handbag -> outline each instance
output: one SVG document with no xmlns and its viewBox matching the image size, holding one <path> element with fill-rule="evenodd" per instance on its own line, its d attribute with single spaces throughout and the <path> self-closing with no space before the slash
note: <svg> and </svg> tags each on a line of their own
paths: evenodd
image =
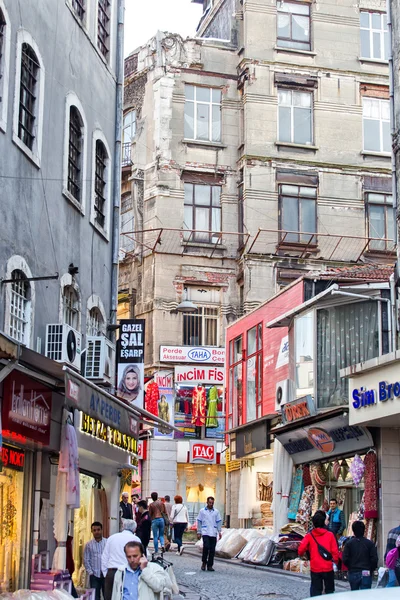
<svg viewBox="0 0 400 600">
<path fill-rule="evenodd" d="M 320 555 L 324 560 L 328 561 L 332 561 L 333 557 L 330 551 L 329 551 L 317 541 L 312 532 L 310 530 L 310 534 L 313 539 L 317 545 L 318 551 Z"/>
</svg>

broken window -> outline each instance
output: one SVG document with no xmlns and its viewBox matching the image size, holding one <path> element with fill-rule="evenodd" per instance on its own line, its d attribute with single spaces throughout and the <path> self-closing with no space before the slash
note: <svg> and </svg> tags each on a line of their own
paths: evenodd
<svg viewBox="0 0 400 600">
<path fill-rule="evenodd" d="M 312 92 L 306 92 L 281 88 L 278 91 L 278 108 L 279 112 L 278 127 L 278 141 L 306 145 L 312 145 L 313 141 L 312 96 Z"/>
<path fill-rule="evenodd" d="M 219 89 L 202 87 L 190 85 L 185 85 L 185 112 L 184 135 L 186 139 L 214 142 L 221 142 L 221 90 Z"/>
<path fill-rule="evenodd" d="M 310 5 L 305 3 L 289 2 L 278 0 L 277 7 L 277 46 L 282 47 L 304 50 L 311 50 L 310 33 Z"/>
</svg>

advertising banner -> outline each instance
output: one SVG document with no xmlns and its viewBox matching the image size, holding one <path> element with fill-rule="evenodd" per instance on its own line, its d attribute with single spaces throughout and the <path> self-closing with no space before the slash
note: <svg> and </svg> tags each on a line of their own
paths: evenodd
<svg viewBox="0 0 400 600">
<path fill-rule="evenodd" d="M 2 425 L 4 430 L 8 430 L 47 446 L 50 440 L 52 393 L 50 389 L 43 384 L 22 374 L 17 371 L 13 371 L 4 381 L 4 388 L 2 412 Z"/>
<path fill-rule="evenodd" d="M 217 454 L 216 449 L 216 441 L 204 441 L 190 440 L 190 455 L 189 462 L 192 464 L 216 464 L 216 458 Z"/>
<path fill-rule="evenodd" d="M 200 365 L 195 365 L 191 366 L 183 366 L 175 367 L 175 383 L 178 384 L 192 383 L 196 382 L 205 385 L 224 385 L 225 370 L 223 367 Z"/>
<path fill-rule="evenodd" d="M 203 363 L 225 364 L 225 348 L 209 347 L 174 346 L 160 346 L 160 361 L 164 362 L 185 363 Z"/>
<path fill-rule="evenodd" d="M 174 424 L 174 400 L 173 375 L 171 371 L 159 371 L 154 374 L 154 381 L 158 386 L 159 394 L 159 398 L 157 406 L 157 416 L 172 425 Z M 154 428 L 154 437 L 156 438 L 173 439 L 173 431 L 161 426 Z"/>
<path fill-rule="evenodd" d="M 144 408 L 144 358 L 145 336 L 145 320 L 141 319 L 127 319 L 125 320 L 120 320 L 120 335 L 117 345 L 117 396 L 128 404 L 131 404 L 140 408 Z"/>
</svg>

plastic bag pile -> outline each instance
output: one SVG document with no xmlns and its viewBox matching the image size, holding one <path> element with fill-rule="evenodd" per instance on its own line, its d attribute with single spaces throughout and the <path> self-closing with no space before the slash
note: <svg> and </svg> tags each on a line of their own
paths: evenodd
<svg viewBox="0 0 400 600">
<path fill-rule="evenodd" d="M 18 590 L 12 593 L 10 592 L 5 592 L 0 595 L 0 600 L 72 600 L 73 597 L 67 592 L 64 590 L 59 589 L 55 589 L 51 591 L 33 591 L 24 589 L 26 590 Z"/>
</svg>

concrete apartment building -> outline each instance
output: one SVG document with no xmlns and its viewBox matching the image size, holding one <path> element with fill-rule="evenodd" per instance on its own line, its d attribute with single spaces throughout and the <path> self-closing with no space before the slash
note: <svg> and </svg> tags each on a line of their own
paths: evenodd
<svg viewBox="0 0 400 600">
<path fill-rule="evenodd" d="M 121 309 L 147 321 L 146 373 L 173 370 L 177 360 L 163 351 L 162 346 L 185 348 L 189 346 L 224 346 L 225 326 L 307 271 L 362 262 L 395 262 L 390 150 L 388 40 L 385 1 L 363 0 L 356 5 L 347 0 L 340 3 L 274 0 L 192 0 L 203 5 L 204 12 L 194 39 L 182 40 L 179 36 L 160 33 L 126 59 L 124 116 L 125 122 L 122 210 L 122 259 L 120 263 Z M 144 491 L 154 487 L 163 493 L 176 492 L 176 472 L 173 459 L 180 455 L 179 442 L 154 440 L 149 445 Z M 182 300 L 190 300 L 199 308 L 191 316 L 175 310 Z M 156 458 L 169 451 L 170 472 L 156 468 Z"/>
</svg>

